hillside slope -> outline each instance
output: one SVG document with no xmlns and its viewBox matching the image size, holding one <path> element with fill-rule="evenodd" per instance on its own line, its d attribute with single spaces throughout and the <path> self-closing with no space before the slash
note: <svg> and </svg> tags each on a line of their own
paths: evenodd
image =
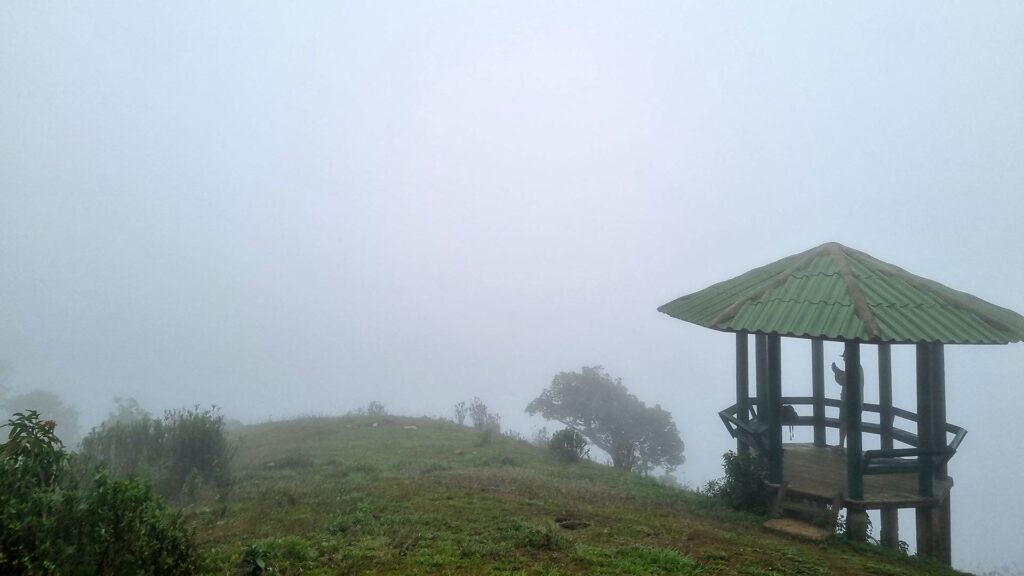
<svg viewBox="0 0 1024 576">
<path fill-rule="evenodd" d="M 267 552 L 274 574 L 655 574 L 820 575 L 884 574 L 895 575 L 956 574 L 948 569 L 869 546 L 839 542 L 813 544 L 778 536 L 763 529 L 758 518 L 713 506 L 704 497 L 592 463 L 568 464 L 557 461 L 544 450 L 500 436 L 485 438 L 481 433 L 446 422 L 427 419 L 346 417 L 303 419 L 242 427 L 234 435 L 239 444 L 236 489 L 222 518 L 216 506 L 193 506 L 189 511 L 202 547 L 210 552 L 210 573 L 242 574 L 242 549 L 254 545 Z"/>
</svg>

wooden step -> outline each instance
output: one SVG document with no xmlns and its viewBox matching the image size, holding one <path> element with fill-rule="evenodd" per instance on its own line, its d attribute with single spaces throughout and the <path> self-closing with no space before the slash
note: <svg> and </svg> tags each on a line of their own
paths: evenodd
<svg viewBox="0 0 1024 576">
<path fill-rule="evenodd" d="M 837 493 L 830 502 L 824 501 L 819 497 L 810 497 L 797 491 L 790 490 L 788 482 L 783 482 L 775 487 L 777 491 L 772 511 L 772 515 L 779 521 L 783 520 L 810 526 L 827 534 L 832 534 L 835 530 L 838 513 L 843 503 L 843 494 Z M 824 527 L 815 526 L 811 523 L 824 524 Z"/>
<path fill-rule="evenodd" d="M 816 541 L 823 541 L 830 537 L 833 532 L 811 524 L 798 520 L 790 518 L 780 518 L 769 520 L 764 523 L 764 527 L 770 530 L 798 538 Z"/>
</svg>

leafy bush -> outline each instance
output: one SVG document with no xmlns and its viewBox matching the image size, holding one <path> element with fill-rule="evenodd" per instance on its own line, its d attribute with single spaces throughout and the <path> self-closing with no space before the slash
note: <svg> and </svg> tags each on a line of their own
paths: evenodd
<svg viewBox="0 0 1024 576">
<path fill-rule="evenodd" d="M 149 483 L 137 478 L 122 480 L 110 477 L 105 471 L 99 471 L 87 491 L 83 493 L 76 521 L 78 525 L 77 552 L 74 557 L 76 563 L 97 566 L 88 573 L 105 574 L 115 573 L 134 574 L 190 574 L 194 572 L 197 554 L 191 532 L 186 526 L 182 516 L 171 511 L 159 496 L 154 494 Z"/>
<path fill-rule="evenodd" d="M 169 509 L 144 480 L 116 480 L 100 469 L 89 482 L 81 481 L 73 466 L 76 458 L 65 451 L 50 422 L 40 420 L 35 410 L 16 414 L 5 426 L 11 428 L 8 441 L 0 445 L 0 573 L 93 574 L 190 574 L 196 571 L 197 555 L 192 534 L 185 526 L 183 518 Z"/>
<path fill-rule="evenodd" d="M 481 431 L 491 429 L 495 432 L 500 432 L 500 415 L 494 413 L 490 413 L 487 406 L 483 403 L 479 397 L 474 397 L 471 402 L 468 408 L 468 413 L 474 429 Z"/>
<path fill-rule="evenodd" d="M 548 445 L 549 450 L 553 453 L 560 459 L 570 462 L 576 462 L 588 456 L 589 452 L 588 443 L 585 437 L 579 432 L 570 428 L 566 428 L 553 434 L 550 439 Z"/>
<path fill-rule="evenodd" d="M 169 494 L 179 494 L 188 477 L 194 471 L 203 483 L 215 485 L 223 498 L 231 484 L 230 465 L 233 456 L 224 431 L 225 424 L 223 415 L 214 407 L 202 411 L 197 407 L 189 410 L 178 410 L 165 412 L 164 425 L 167 432 L 164 439 L 164 443 L 168 472 L 165 478 Z"/>
<path fill-rule="evenodd" d="M 203 410 L 197 408 L 166 411 L 162 419 L 155 419 L 144 411 L 130 411 L 131 417 L 122 417 L 126 411 L 122 409 L 98 427 L 93 429 L 82 442 L 82 455 L 89 466 L 104 465 L 117 477 L 137 476 L 150 480 L 161 494 L 168 498 L 177 498 L 185 492 L 195 492 L 200 485 L 214 486 L 220 499 L 225 499 L 232 484 L 230 463 L 234 455 L 225 435 L 225 419 L 216 407 Z"/>
<path fill-rule="evenodd" d="M 723 455 L 723 465 L 725 477 L 708 482 L 703 492 L 712 497 L 720 500 L 734 509 L 763 514 L 767 512 L 769 507 L 769 497 L 765 484 L 767 480 L 767 469 L 763 460 L 751 454 L 740 454 L 730 451 Z"/>
</svg>

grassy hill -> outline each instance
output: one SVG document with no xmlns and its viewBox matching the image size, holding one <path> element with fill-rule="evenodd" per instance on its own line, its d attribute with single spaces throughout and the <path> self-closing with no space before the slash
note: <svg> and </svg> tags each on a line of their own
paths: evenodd
<svg viewBox="0 0 1024 576">
<path fill-rule="evenodd" d="M 203 549 L 209 550 L 211 573 L 242 574 L 242 548 L 254 545 L 268 553 L 273 574 L 731 574 L 744 575 L 951 574 L 955 572 L 875 547 L 837 541 L 816 545 L 776 535 L 761 528 L 761 519 L 714 506 L 705 497 L 591 463 L 567 464 L 526 443 L 499 436 L 485 438 L 481 433 L 447 422 L 427 419 L 346 417 L 304 419 L 247 426 L 233 433 L 240 447 L 236 462 L 237 487 L 223 517 L 216 506 L 192 506 L 188 511 Z M 571 530 L 558 525 L 573 520 L 582 526 Z"/>
</svg>

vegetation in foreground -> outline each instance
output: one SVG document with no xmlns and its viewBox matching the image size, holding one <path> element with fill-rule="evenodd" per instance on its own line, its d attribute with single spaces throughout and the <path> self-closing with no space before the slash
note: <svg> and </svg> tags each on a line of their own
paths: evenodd
<svg viewBox="0 0 1024 576">
<path fill-rule="evenodd" d="M 138 479 L 115 479 L 102 469 L 92 472 L 80 466 L 75 454 L 68 454 L 54 433 L 55 422 L 41 420 L 35 411 L 15 414 L 8 424 L 9 439 L 0 445 L 0 574 L 193 574 L 197 568 L 198 556 L 191 533 L 180 514 L 171 510 L 146 482 Z"/>
<path fill-rule="evenodd" d="M 775 535 L 761 528 L 761 517 L 733 511 L 703 495 L 662 485 L 653 479 L 584 461 L 571 463 L 546 449 L 442 420 L 403 418 L 377 414 L 336 418 L 312 418 L 242 427 L 233 434 L 240 447 L 234 468 L 235 489 L 223 516 L 215 500 L 197 502 L 185 508 L 205 555 L 205 571 L 214 574 L 657 574 L 814 575 L 885 574 L 895 575 L 956 574 L 947 568 L 876 547 L 837 540 L 818 545 Z"/>
</svg>

